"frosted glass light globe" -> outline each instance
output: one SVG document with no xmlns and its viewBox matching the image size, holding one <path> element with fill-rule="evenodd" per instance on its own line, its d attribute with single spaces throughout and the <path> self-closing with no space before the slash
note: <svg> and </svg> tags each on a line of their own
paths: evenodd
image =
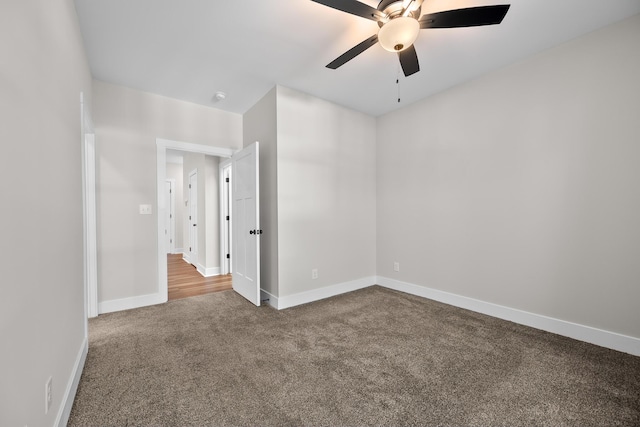
<svg viewBox="0 0 640 427">
<path fill-rule="evenodd" d="M 410 47 L 417 38 L 420 28 L 420 24 L 416 19 L 409 17 L 399 17 L 389 21 L 381 27 L 378 33 L 378 40 L 384 49 L 391 52 L 400 52 Z"/>
</svg>

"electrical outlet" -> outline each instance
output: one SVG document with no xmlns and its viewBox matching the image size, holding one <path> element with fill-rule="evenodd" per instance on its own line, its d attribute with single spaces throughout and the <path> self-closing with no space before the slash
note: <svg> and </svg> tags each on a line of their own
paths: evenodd
<svg viewBox="0 0 640 427">
<path fill-rule="evenodd" d="M 311 273 L 312 279 L 318 279 L 318 269 L 312 269 L 312 272 Z"/>
<path fill-rule="evenodd" d="M 52 403 L 52 377 L 49 377 L 45 385 L 45 414 L 48 414 L 50 408 Z"/>
<path fill-rule="evenodd" d="M 395 261 L 393 265 L 393 268 L 395 272 L 399 272 L 400 270 L 400 265 L 398 261 Z"/>
</svg>

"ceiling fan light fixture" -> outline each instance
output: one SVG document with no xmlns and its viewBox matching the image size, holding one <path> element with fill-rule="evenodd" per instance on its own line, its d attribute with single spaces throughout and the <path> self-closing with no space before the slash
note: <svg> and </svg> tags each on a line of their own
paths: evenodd
<svg viewBox="0 0 640 427">
<path fill-rule="evenodd" d="M 411 17 L 397 17 L 384 24 L 380 29 L 378 33 L 378 40 L 384 49 L 391 52 L 400 52 L 408 48 L 414 43 L 418 36 L 420 29 L 420 25 L 418 21 Z"/>
</svg>

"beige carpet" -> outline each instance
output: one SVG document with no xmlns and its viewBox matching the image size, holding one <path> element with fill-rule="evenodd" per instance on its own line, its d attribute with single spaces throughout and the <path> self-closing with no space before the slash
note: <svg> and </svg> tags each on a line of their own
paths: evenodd
<svg viewBox="0 0 640 427">
<path fill-rule="evenodd" d="M 640 425 L 640 358 L 378 287 L 373 287 L 284 311 L 255 307 L 231 291 L 173 301 L 163 305 L 104 315 L 90 321 L 90 349 L 68 425 L 72 426 L 305 425 L 394 425 L 581 426 Z"/>
</svg>

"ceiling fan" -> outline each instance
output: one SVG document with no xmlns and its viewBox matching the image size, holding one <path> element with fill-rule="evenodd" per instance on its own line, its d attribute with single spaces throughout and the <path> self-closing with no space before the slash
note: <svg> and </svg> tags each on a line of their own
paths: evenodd
<svg viewBox="0 0 640 427">
<path fill-rule="evenodd" d="M 325 67 L 332 69 L 336 69 L 379 42 L 386 51 L 397 52 L 405 77 L 420 71 L 417 55 L 413 44 L 417 37 L 420 29 L 435 28 L 450 28 L 492 25 L 501 23 L 511 5 L 497 5 L 472 7 L 426 14 L 421 17 L 421 8 L 423 0 L 381 0 L 378 6 L 374 8 L 356 0 L 311 0 L 317 3 L 377 22 L 380 28 L 378 33 L 365 40 L 340 56 Z"/>
</svg>

